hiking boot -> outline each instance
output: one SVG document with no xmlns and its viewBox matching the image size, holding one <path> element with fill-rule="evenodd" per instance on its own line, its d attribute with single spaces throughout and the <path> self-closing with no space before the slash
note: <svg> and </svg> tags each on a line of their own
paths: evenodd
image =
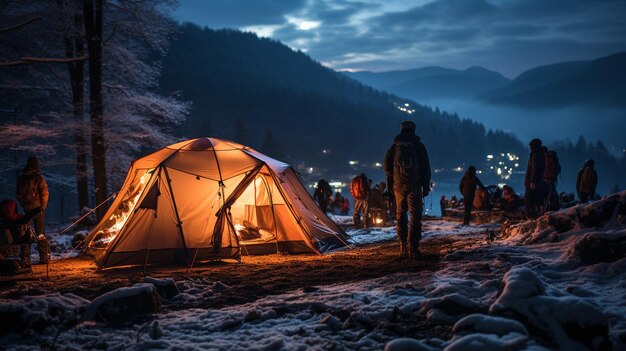
<svg viewBox="0 0 626 351">
<path fill-rule="evenodd" d="M 413 248 L 410 248 L 410 251 L 408 257 L 412 259 L 419 259 L 421 256 L 417 247 Z"/>
<path fill-rule="evenodd" d="M 401 256 L 402 258 L 406 258 L 410 256 L 409 255 L 408 246 L 404 243 L 402 243 L 401 246 Z"/>
</svg>

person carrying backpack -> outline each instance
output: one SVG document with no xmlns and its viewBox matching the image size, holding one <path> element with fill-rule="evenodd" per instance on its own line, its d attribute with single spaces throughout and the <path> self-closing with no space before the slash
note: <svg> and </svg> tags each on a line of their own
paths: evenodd
<svg viewBox="0 0 626 351">
<path fill-rule="evenodd" d="M 393 143 L 386 153 L 384 164 L 384 170 L 386 174 L 387 186 L 395 200 L 396 205 L 397 235 L 401 245 L 401 257 L 419 258 L 419 243 L 421 238 L 422 200 L 430 191 L 431 172 L 428 155 L 425 146 L 421 143 L 421 139 L 415 133 L 416 124 L 411 121 L 404 121 L 401 125 L 401 131 L 394 139 Z M 410 222 L 407 216 L 407 210 L 410 216 Z"/>
<path fill-rule="evenodd" d="M 459 185 L 459 189 L 464 198 L 464 214 L 463 225 L 469 225 L 471 218 L 471 214 L 474 204 L 474 199 L 476 192 L 476 188 L 478 187 L 486 192 L 486 188 L 478 178 L 476 175 L 476 168 L 473 166 L 469 166 L 466 172 L 462 178 Z"/>
<path fill-rule="evenodd" d="M 48 263 L 50 253 L 49 244 L 45 235 L 44 216 L 45 210 L 47 206 L 49 197 L 48 188 L 45 180 L 40 171 L 39 161 L 36 157 L 32 156 L 27 159 L 27 164 L 18 179 L 16 189 L 16 197 L 23 210 L 28 213 L 36 209 L 42 210 L 38 215 L 33 218 L 38 247 L 39 259 L 39 263 Z"/>
<path fill-rule="evenodd" d="M 596 170 L 594 169 L 595 161 L 591 159 L 585 161 L 582 169 L 579 170 L 576 183 L 576 188 L 580 201 L 585 203 L 594 198 L 598 181 L 597 174 Z"/>
<path fill-rule="evenodd" d="M 369 196 L 370 190 L 368 178 L 363 172 L 361 174 L 353 178 L 351 182 L 350 191 L 354 199 L 354 206 L 353 219 L 355 228 L 362 226 L 366 229 L 368 228 L 369 206 Z M 363 223 L 361 223 L 361 211 L 363 215 Z"/>
<path fill-rule="evenodd" d="M 325 213 L 327 213 L 330 200 L 332 196 L 332 190 L 328 182 L 324 179 L 320 179 L 317 184 L 313 197 L 318 204 L 321 210 Z"/>
<path fill-rule="evenodd" d="M 525 184 L 524 205 L 527 218 L 534 219 L 538 217 L 541 213 L 542 202 L 543 198 L 543 176 L 545 164 L 543 151 L 542 150 L 542 143 L 540 139 L 534 139 L 529 143 L 530 153 L 525 178 Z"/>
<path fill-rule="evenodd" d="M 561 172 L 561 166 L 556 151 L 550 150 L 546 147 L 544 147 L 544 169 L 542 179 L 544 185 L 545 197 L 545 209 L 549 211 L 556 211 L 560 209 L 559 198 L 556 187 L 557 183 L 557 178 Z"/>
</svg>

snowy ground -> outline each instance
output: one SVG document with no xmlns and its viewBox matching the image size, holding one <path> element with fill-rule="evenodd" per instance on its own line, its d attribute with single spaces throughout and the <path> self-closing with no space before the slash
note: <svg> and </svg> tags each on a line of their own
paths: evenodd
<svg viewBox="0 0 626 351">
<path fill-rule="evenodd" d="M 254 350 L 307 350 L 311 349 L 414 350 L 593 350 L 626 350 L 626 196 L 625 192 L 595 203 L 544 216 L 538 220 L 514 225 L 487 225 L 463 227 L 456 223 L 424 221 L 424 249 L 437 257 L 427 264 L 409 262 L 390 257 L 396 253 L 394 228 L 380 228 L 349 230 L 355 248 L 320 257 L 305 257 L 302 264 L 326 266 L 325 275 L 344 269 L 347 263 L 360 258 L 370 261 L 354 264 L 354 279 L 345 279 L 325 284 L 318 278 L 299 289 L 289 290 L 240 303 L 225 303 L 223 308 L 206 307 L 208 301 L 233 291 L 233 283 L 201 276 L 172 275 L 181 294 L 161 300 L 162 310 L 146 318 L 131 318 L 121 324 L 77 320 L 96 303 L 69 293 L 43 295 L 0 300 L 0 320 L 10 316 L 7 311 L 23 308 L 22 319 L 31 324 L 20 333 L 12 333 L 0 338 L 0 348 L 28 350 L 51 347 L 74 349 Z M 359 279 L 359 267 L 364 270 L 383 269 L 390 271 L 375 278 Z M 147 292 L 146 284 L 141 284 L 122 293 Z M 251 259 L 243 264 L 253 268 L 259 261 Z M 387 262 L 384 266 L 377 266 L 376 259 Z M 36 327 L 44 319 L 46 327 Z M 289 257 L 296 266 L 298 258 Z M 390 269 L 396 265 L 407 269 Z M 290 265 L 285 271 L 296 269 Z"/>
</svg>

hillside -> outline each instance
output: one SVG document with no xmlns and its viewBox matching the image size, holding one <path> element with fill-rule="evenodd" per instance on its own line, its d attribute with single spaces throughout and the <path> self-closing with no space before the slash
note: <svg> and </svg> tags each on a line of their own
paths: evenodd
<svg viewBox="0 0 626 351">
<path fill-rule="evenodd" d="M 469 98 L 506 85 L 511 81 L 498 73 L 479 67 L 473 67 L 463 70 L 457 70 L 438 67 L 425 67 L 416 69 L 402 71 L 372 72 L 367 71 L 350 73 L 346 72 L 348 76 L 381 90 L 418 101 L 427 101 L 435 99 L 448 99 Z"/>
<path fill-rule="evenodd" d="M 538 67 L 525 72 L 506 86 L 483 94 L 480 99 L 490 103 L 511 105 L 529 108 L 558 108 L 567 106 L 582 105 L 613 107 L 626 107 L 626 89 L 626 51 L 594 60 L 562 63 Z"/>
<path fill-rule="evenodd" d="M 434 166 L 441 167 L 482 160 L 488 146 L 504 150 L 519 150 L 523 146 L 513 137 L 499 132 L 487 134 L 484 126 L 449 114 L 440 112 L 373 89 L 319 64 L 303 53 L 294 51 L 279 42 L 232 30 L 214 30 L 187 24 L 181 27 L 179 33 L 163 63 L 161 87 L 163 93 L 180 92 L 182 98 L 193 102 L 194 108 L 186 123 L 178 131 L 186 137 L 209 135 L 234 139 L 257 148 L 277 158 L 283 158 L 292 163 L 331 169 L 337 172 L 351 170 L 348 160 L 359 160 L 361 166 L 373 168 L 374 162 L 381 162 L 388 147 L 402 120 L 413 119 L 418 126 L 418 131 L 430 151 Z M 401 112 L 398 107 L 408 103 L 413 113 Z"/>
</svg>

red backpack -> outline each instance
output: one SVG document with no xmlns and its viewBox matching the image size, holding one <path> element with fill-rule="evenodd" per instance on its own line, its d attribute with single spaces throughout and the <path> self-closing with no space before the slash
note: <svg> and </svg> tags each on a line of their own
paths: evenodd
<svg viewBox="0 0 626 351">
<path fill-rule="evenodd" d="M 350 187 L 350 191 L 352 196 L 356 199 L 362 199 L 366 197 L 368 193 L 368 183 L 367 178 L 361 175 L 360 175 L 353 178 Z"/>
</svg>

